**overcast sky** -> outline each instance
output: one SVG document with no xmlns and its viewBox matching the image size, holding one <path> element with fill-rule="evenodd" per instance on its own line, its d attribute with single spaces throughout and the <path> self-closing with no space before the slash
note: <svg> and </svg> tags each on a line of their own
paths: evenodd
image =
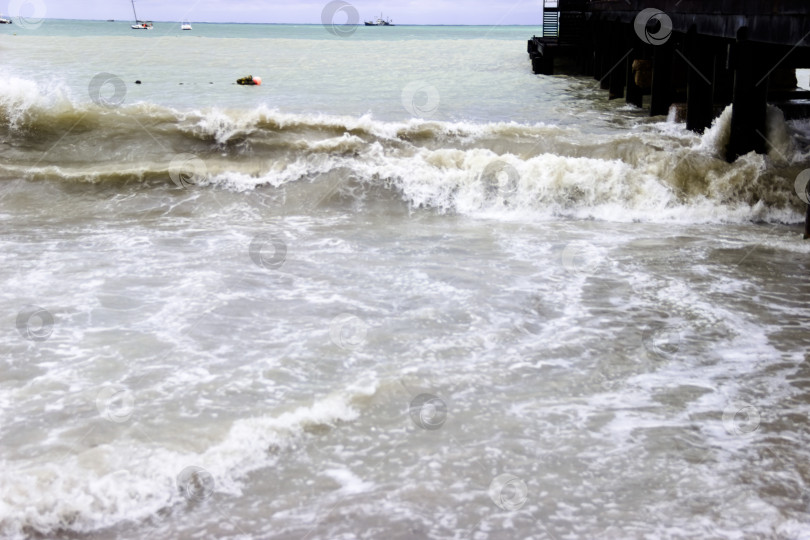
<svg viewBox="0 0 810 540">
<path fill-rule="evenodd" d="M 404 24 L 455 24 L 508 25 L 519 24 L 540 25 L 542 0 L 412 0 L 401 2 L 366 0 L 347 0 L 357 11 L 361 20 L 371 20 L 381 13 L 395 23 Z M 204 22 L 316 23 L 321 23 L 321 13 L 329 0 L 315 1 L 309 0 L 299 3 L 288 0 L 135 0 L 139 18 L 160 21 L 174 21 L 187 20 Z M 54 18 L 130 20 L 132 16 L 131 0 L 0 0 L 0 11 L 13 17 L 18 16 L 22 4 L 23 15 L 31 15 L 35 9 L 45 11 L 45 17 Z"/>
</svg>

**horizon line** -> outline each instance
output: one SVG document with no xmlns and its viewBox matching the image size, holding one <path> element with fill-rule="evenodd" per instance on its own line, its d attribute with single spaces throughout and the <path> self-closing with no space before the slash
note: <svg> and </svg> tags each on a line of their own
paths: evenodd
<svg viewBox="0 0 810 540">
<path fill-rule="evenodd" d="M 141 20 L 145 22 L 176 24 L 174 23 L 188 22 L 198 24 L 240 24 L 263 25 L 289 25 L 312 26 L 323 26 L 322 23 L 277 22 L 254 22 L 220 21 L 215 22 L 205 21 L 197 21 L 185 19 L 183 21 L 167 20 L 153 20 Z M 496 27 L 500 26 L 507 27 L 525 27 L 542 26 L 541 21 L 536 24 L 472 24 L 450 23 L 398 23 L 390 26 L 445 26 Z M 111 22 L 132 23 L 137 21 L 127 19 L 87 19 L 83 18 L 79 19 L 69 18 L 43 18 L 42 21 L 74 21 L 97 22 Z M 340 26 L 365 26 L 363 22 L 352 25 L 337 25 Z"/>
</svg>

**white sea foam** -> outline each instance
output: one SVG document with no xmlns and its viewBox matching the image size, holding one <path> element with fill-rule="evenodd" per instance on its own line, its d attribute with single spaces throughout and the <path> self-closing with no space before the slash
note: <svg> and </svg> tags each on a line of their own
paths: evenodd
<svg viewBox="0 0 810 540">
<path fill-rule="evenodd" d="M 266 466 L 278 458 L 273 452 L 282 451 L 296 442 L 306 428 L 313 426 L 331 426 L 355 420 L 359 415 L 357 401 L 375 394 L 377 387 L 376 380 L 361 381 L 341 391 L 336 391 L 315 400 L 311 406 L 304 405 L 279 415 L 244 418 L 233 423 L 224 438 L 201 453 L 193 454 L 151 444 L 129 442 L 123 439 L 76 454 L 63 454 L 55 461 L 32 460 L 22 468 L 19 462 L 1 462 L 0 468 L 3 472 L 0 484 L 0 532 L 8 538 L 23 538 L 32 530 L 47 536 L 61 530 L 80 532 L 97 531 L 127 521 L 144 519 L 164 508 L 184 500 L 175 478 L 187 466 L 200 466 L 212 475 L 214 485 L 212 493 L 239 494 L 239 479 L 250 471 Z M 337 471 L 332 475 L 343 484 L 347 493 L 361 491 L 369 487 L 345 471 Z"/>
</svg>

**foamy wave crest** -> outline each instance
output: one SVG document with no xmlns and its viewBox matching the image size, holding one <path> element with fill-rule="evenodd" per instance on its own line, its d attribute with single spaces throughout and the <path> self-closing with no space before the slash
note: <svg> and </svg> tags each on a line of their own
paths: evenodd
<svg viewBox="0 0 810 540">
<path fill-rule="evenodd" d="M 302 135 L 324 135 L 339 136 L 344 134 L 361 135 L 371 135 L 385 139 L 395 139 L 397 126 L 374 121 L 369 114 L 358 118 L 330 116 L 320 114 L 306 115 L 283 113 L 263 105 L 254 109 L 246 110 L 232 110 L 212 109 L 193 113 L 198 119 L 192 126 L 182 126 L 182 129 L 198 137 L 211 139 L 220 145 L 226 145 L 236 139 L 252 136 L 259 136 L 271 134 L 294 133 Z"/>
<path fill-rule="evenodd" d="M 289 448 L 302 437 L 305 429 L 314 426 L 332 426 L 358 418 L 357 402 L 377 392 L 378 382 L 356 383 L 347 389 L 316 400 L 311 406 L 303 406 L 280 415 L 249 418 L 234 422 L 224 440 L 200 453 L 137 443 L 96 446 L 77 455 L 63 454 L 58 461 L 33 463 L 22 469 L 15 463 L 1 462 L 4 480 L 0 484 L 0 535 L 6 538 L 25 538 L 33 533 L 49 537 L 66 533 L 86 533 L 103 530 L 124 522 L 145 520 L 156 515 L 161 509 L 189 501 L 177 486 L 177 476 L 189 466 L 202 467 L 211 478 L 211 492 L 204 495 L 240 494 L 240 479 L 248 472 L 272 465 L 279 452 Z"/>
<path fill-rule="evenodd" d="M 544 154 L 526 159 L 511 155 L 499 155 L 487 150 L 421 150 L 415 158 L 366 160 L 355 165 L 358 176 L 366 178 L 390 178 L 392 183 L 412 206 L 500 219 L 551 219 L 560 217 L 617 221 L 671 221 L 691 223 L 761 221 L 795 222 L 802 220 L 801 212 L 791 207 L 789 179 L 763 174 L 762 159 L 752 156 L 732 166 L 700 155 L 690 156 L 685 148 L 681 153 L 633 166 L 621 161 Z M 486 170 L 494 165 L 514 171 L 513 185 L 505 185 L 511 180 L 489 176 Z M 704 178 L 695 178 L 694 167 L 704 167 Z"/>
<path fill-rule="evenodd" d="M 53 111 L 59 114 L 63 114 L 67 111 L 73 110 L 73 106 L 64 88 L 57 86 L 47 89 L 42 89 L 33 81 L 13 77 L 5 79 L 0 78 L 0 126 L 4 126 L 11 131 L 17 131 L 40 116 L 49 114 L 48 111 Z"/>
</svg>

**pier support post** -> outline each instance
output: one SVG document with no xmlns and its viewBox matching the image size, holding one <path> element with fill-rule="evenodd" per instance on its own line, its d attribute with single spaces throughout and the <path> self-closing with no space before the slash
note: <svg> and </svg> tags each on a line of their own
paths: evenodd
<svg viewBox="0 0 810 540">
<path fill-rule="evenodd" d="M 712 99 L 714 103 L 725 106 L 729 105 L 732 101 L 733 75 L 733 71 L 730 62 L 730 52 L 731 44 L 724 42 L 715 51 L 713 77 Z"/>
<path fill-rule="evenodd" d="M 631 34 L 627 41 L 628 47 L 632 47 L 632 51 L 627 58 L 625 66 L 626 78 L 626 103 L 631 104 L 639 108 L 643 108 L 643 89 L 636 84 L 635 79 L 635 73 L 633 69 L 633 62 L 641 57 L 641 49 L 634 33 Z"/>
<path fill-rule="evenodd" d="M 650 116 L 667 115 L 672 101 L 672 49 L 671 40 L 664 44 L 656 46 L 654 50 L 652 88 L 651 95 Z"/>
<path fill-rule="evenodd" d="M 687 79 L 687 115 L 686 128 L 694 132 L 703 133 L 706 128 L 710 127 L 713 117 L 712 85 L 711 80 L 714 60 L 711 53 L 712 49 L 706 41 L 699 38 L 693 28 L 687 35 L 686 42 L 686 58 L 689 64 L 689 69 Z"/>
<path fill-rule="evenodd" d="M 615 60 L 612 60 L 612 52 L 613 48 L 610 42 L 610 23 L 605 23 L 601 27 L 597 36 L 597 41 L 596 46 L 598 54 L 597 58 L 599 63 L 597 79 L 600 81 L 600 89 L 604 90 L 608 90 L 610 85 L 610 70 Z"/>
<path fill-rule="evenodd" d="M 608 43 L 602 42 L 601 46 L 605 47 L 607 51 L 600 55 L 601 63 L 600 89 L 604 90 L 608 90 L 610 86 L 610 77 L 611 73 L 609 71 L 612 66 L 611 59 L 612 61 L 611 47 Z"/>
<path fill-rule="evenodd" d="M 621 56 L 626 52 L 625 39 L 622 39 L 624 32 L 621 31 L 621 27 L 611 28 L 610 44 L 611 56 L 609 69 L 611 69 L 609 80 L 609 100 L 624 98 L 624 89 L 626 81 L 626 63 Z"/>
<path fill-rule="evenodd" d="M 601 24 L 595 24 L 593 28 L 593 78 L 598 81 L 602 80 L 604 74 L 604 70 L 603 66 L 604 62 L 604 57 L 606 52 L 602 42 L 603 30 Z"/>
<path fill-rule="evenodd" d="M 595 49 L 592 40 L 592 36 L 588 36 L 587 38 L 583 38 L 583 48 L 581 51 L 581 71 L 583 76 L 592 76 L 594 73 L 594 59 Z"/>
<path fill-rule="evenodd" d="M 545 47 L 543 51 L 535 55 L 531 60 L 533 73 L 535 74 L 548 75 L 554 75 L 554 57 L 552 52 L 549 47 Z"/>
<path fill-rule="evenodd" d="M 732 63 L 735 72 L 734 81 L 730 135 L 726 156 L 727 161 L 732 162 L 741 156 L 753 151 L 764 154 L 766 150 L 765 132 L 766 128 L 767 90 L 768 80 L 764 77 L 762 55 L 755 44 L 750 43 L 747 39 L 747 27 L 742 27 L 738 32 L 732 55 Z"/>
</svg>

